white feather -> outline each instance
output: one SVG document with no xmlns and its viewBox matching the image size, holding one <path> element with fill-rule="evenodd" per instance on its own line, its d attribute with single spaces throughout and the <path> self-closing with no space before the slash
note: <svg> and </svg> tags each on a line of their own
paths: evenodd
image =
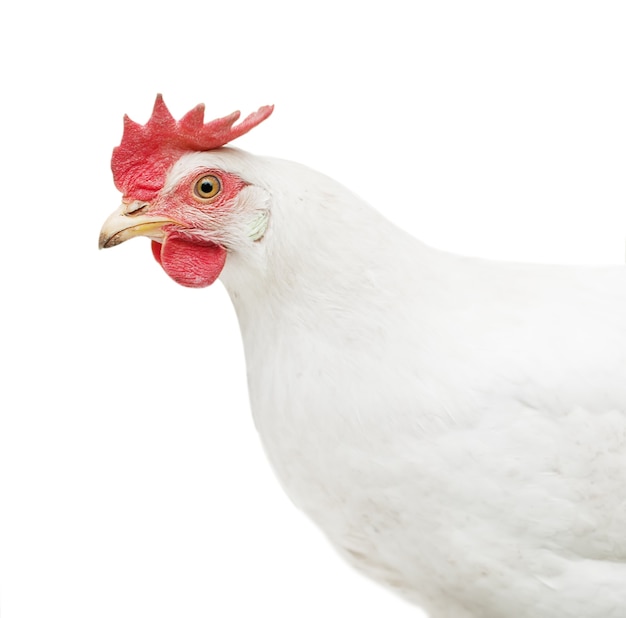
<svg viewBox="0 0 626 618">
<path fill-rule="evenodd" d="M 524 265 L 466 258 L 433 250 L 407 235 L 346 189 L 321 174 L 289 162 L 256 157 L 232 148 L 182 157 L 172 172 L 170 182 L 198 163 L 233 171 L 268 196 L 269 226 L 260 241 L 231 231 L 234 239 L 222 276 L 238 315 L 245 348 L 252 413 L 269 458 L 288 494 L 325 532 L 340 552 L 355 566 L 426 609 L 433 618 L 623 618 L 626 614 L 626 272 L 623 267 L 577 267 Z"/>
</svg>

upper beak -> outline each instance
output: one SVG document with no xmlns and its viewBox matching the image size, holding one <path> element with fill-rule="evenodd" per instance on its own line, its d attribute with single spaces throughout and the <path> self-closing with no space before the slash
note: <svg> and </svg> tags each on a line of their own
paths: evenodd
<svg viewBox="0 0 626 618">
<path fill-rule="evenodd" d="M 163 225 L 175 223 L 172 220 L 161 217 L 153 217 L 148 215 L 136 214 L 127 214 L 127 205 L 123 203 L 120 207 L 107 218 L 101 230 L 99 240 L 99 249 L 106 248 L 115 246 L 131 238 L 142 235 L 157 240 L 161 240 L 164 236 L 162 229 Z"/>
</svg>

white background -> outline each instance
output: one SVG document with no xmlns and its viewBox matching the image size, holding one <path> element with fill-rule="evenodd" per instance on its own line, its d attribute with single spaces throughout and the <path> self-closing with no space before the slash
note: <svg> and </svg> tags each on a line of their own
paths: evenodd
<svg viewBox="0 0 626 618">
<path fill-rule="evenodd" d="M 426 242 L 457 252 L 496 258 L 553 262 L 623 263 L 626 231 L 626 14 L 622 2 L 534 1 L 328 2 L 294 3 L 251 0 L 77 3 L 4 3 L 0 13 L 1 123 L 2 404 L 0 422 L 0 602 L 2 618 L 153 618 L 221 616 L 416 616 L 415 610 L 347 568 L 316 529 L 285 498 L 264 458 L 248 409 L 242 351 L 236 321 L 223 287 L 192 291 L 175 285 L 156 265 L 144 238 L 103 253 L 95 249 L 101 223 L 119 202 L 109 172 L 110 151 L 119 142 L 123 112 L 144 123 L 159 91 L 176 117 L 203 100 L 210 118 L 274 102 L 274 116 L 234 144 L 252 151 L 301 161 L 334 176 Z"/>
</svg>

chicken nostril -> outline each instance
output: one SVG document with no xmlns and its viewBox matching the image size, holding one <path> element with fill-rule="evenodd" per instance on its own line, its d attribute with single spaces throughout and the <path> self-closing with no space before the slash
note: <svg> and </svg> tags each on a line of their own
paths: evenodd
<svg viewBox="0 0 626 618">
<path fill-rule="evenodd" d="M 145 202 L 136 201 L 130 204 L 125 213 L 127 215 L 133 215 L 138 213 L 145 209 L 149 204 Z"/>
</svg>

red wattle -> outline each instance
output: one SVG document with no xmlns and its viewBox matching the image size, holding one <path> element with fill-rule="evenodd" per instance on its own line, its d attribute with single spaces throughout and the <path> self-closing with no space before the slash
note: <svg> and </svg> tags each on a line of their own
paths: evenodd
<svg viewBox="0 0 626 618">
<path fill-rule="evenodd" d="M 215 244 L 201 244 L 168 234 L 162 244 L 152 240 L 152 251 L 155 258 L 160 264 L 168 275 L 178 283 L 184 286 L 197 288 L 211 285 L 218 277 L 224 266 L 227 253 L 225 249 Z"/>
<path fill-rule="evenodd" d="M 152 253 L 157 262 L 161 265 L 161 256 L 160 258 L 162 244 L 159 242 L 152 240 L 151 243 L 151 247 Z"/>
</svg>

